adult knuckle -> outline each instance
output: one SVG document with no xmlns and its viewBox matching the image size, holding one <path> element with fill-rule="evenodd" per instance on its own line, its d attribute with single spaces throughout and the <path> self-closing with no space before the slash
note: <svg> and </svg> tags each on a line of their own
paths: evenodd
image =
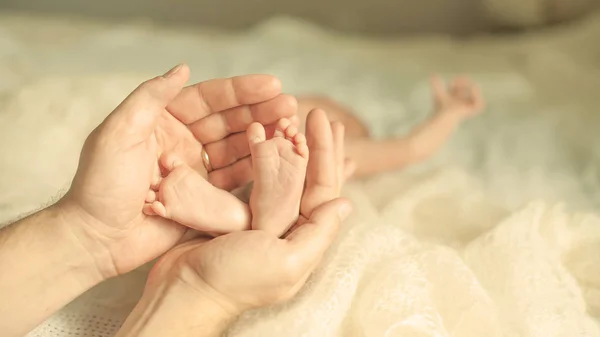
<svg viewBox="0 0 600 337">
<path fill-rule="evenodd" d="M 136 90 L 138 95 L 139 95 L 140 99 L 151 99 L 155 97 L 158 89 L 157 89 L 162 81 L 162 77 L 156 77 L 151 79 L 150 79 L 140 84 Z"/>
<path fill-rule="evenodd" d="M 147 91 L 157 83 L 157 82 L 161 80 L 157 77 L 151 79 L 149 79 L 143 82 L 139 85 L 137 89 L 140 91 Z"/>
</svg>

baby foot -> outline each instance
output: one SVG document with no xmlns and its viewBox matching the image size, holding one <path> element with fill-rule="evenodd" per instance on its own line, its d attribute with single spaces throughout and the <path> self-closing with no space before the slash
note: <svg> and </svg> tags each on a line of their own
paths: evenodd
<svg viewBox="0 0 600 337">
<path fill-rule="evenodd" d="M 215 187 L 199 174 L 174 155 L 161 156 L 161 164 L 166 172 L 166 176 L 159 181 L 157 191 L 149 190 L 143 212 L 147 215 L 156 215 L 169 219 L 196 230 L 207 232 L 213 232 L 221 234 L 248 229 L 250 220 L 249 207 L 231 194 Z"/>
<path fill-rule="evenodd" d="M 252 159 L 254 177 L 253 188 L 250 198 L 250 207 L 252 214 L 252 228 L 268 231 L 278 236 L 282 235 L 297 221 L 301 197 L 303 192 L 307 163 L 309 154 L 305 136 L 298 132 L 298 128 L 287 119 L 281 119 L 277 125 L 272 139 L 266 141 L 265 128 L 260 124 L 254 123 L 248 128 L 247 133 Z"/>
</svg>

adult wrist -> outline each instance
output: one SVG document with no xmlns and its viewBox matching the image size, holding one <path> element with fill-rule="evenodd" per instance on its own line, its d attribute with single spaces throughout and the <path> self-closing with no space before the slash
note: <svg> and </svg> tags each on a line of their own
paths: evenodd
<svg viewBox="0 0 600 337">
<path fill-rule="evenodd" d="M 55 204 L 28 216 L 0 231 L 0 269 L 7 272 L 0 277 L 0 327 L 3 336 L 16 336 L 23 335 L 65 305 L 103 280 L 102 276 L 98 273 L 93 260 L 86 250 L 68 228 L 72 225 L 71 219 L 60 206 Z"/>
<path fill-rule="evenodd" d="M 191 294 L 196 294 L 199 298 L 203 298 L 206 302 L 211 304 L 215 313 L 222 313 L 221 318 L 227 320 L 235 319 L 245 311 L 251 308 L 232 301 L 232 299 L 224 295 L 211 286 L 202 279 L 193 268 L 189 265 L 185 259 L 188 256 L 183 256 L 185 262 L 181 263 L 178 267 L 174 269 L 178 285 L 182 289 Z"/>
<path fill-rule="evenodd" d="M 98 275 L 99 283 L 113 277 L 118 276 L 112 257 L 108 248 L 101 242 L 100 233 L 94 230 L 95 224 L 91 223 L 94 219 L 88 219 L 82 210 L 65 196 L 64 198 L 52 206 L 59 215 L 61 219 L 59 229 L 67 237 L 72 241 L 72 245 L 77 254 L 87 257 L 86 264 L 86 268 L 90 274 Z"/>
<path fill-rule="evenodd" d="M 168 279 L 155 280 L 149 279 L 142 297 L 118 333 L 115 337 L 138 337 L 171 336 L 185 337 L 189 336 L 200 337 L 207 337 L 220 336 L 241 312 L 232 311 L 216 301 L 211 291 L 203 286 L 192 286 L 175 275 L 171 275 Z"/>
<path fill-rule="evenodd" d="M 93 278 L 94 282 L 98 284 L 108 279 L 107 273 L 100 267 L 101 256 L 105 256 L 92 248 L 94 246 L 89 244 L 88 240 L 84 240 L 78 233 L 78 229 L 82 226 L 81 217 L 73 210 L 63 205 L 59 202 L 48 209 L 50 211 L 56 213 L 59 220 L 55 229 L 63 239 L 69 243 L 71 260 L 77 261 L 77 270 L 88 278 Z"/>
</svg>

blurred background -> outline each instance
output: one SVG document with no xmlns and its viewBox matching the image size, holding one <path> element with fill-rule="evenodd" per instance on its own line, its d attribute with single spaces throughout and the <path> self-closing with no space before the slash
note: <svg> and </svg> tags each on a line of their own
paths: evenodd
<svg viewBox="0 0 600 337">
<path fill-rule="evenodd" d="M 1 167 L 0 184 L 7 193 L 0 200 L 2 219 L 36 207 L 68 184 L 77 162 L 78 149 L 89 131 L 140 82 L 165 71 L 181 61 L 190 64 L 193 81 L 250 73 L 270 73 L 282 78 L 285 92 L 296 94 L 314 93 L 328 96 L 350 107 L 377 138 L 404 134 L 430 114 L 432 101 L 427 81 L 432 72 L 447 78 L 460 74 L 469 75 L 481 86 L 487 102 L 486 113 L 466 123 L 439 155 L 415 170 L 459 166 L 481 180 L 490 196 L 494 196 L 504 205 L 513 209 L 535 198 L 566 201 L 580 208 L 600 207 L 600 149 L 594 126 L 600 123 L 598 114 L 600 81 L 600 0 L 394 0 L 357 1 L 183 0 L 114 0 L 92 1 L 68 0 L 0 0 L 0 126 L 0 152 L 4 161 Z"/>
<path fill-rule="evenodd" d="M 379 210 L 396 206 L 396 197 L 419 198 L 420 192 L 441 196 L 434 202 L 447 204 L 474 218 L 473 223 L 494 223 L 497 214 L 480 205 L 494 204 L 506 215 L 535 200 L 561 203 L 572 209 L 596 212 L 600 206 L 600 113 L 600 27 L 599 0 L 299 0 L 295 1 L 255 0 L 0 0 L 0 209 L 0 224 L 48 203 L 68 187 L 77 166 L 80 147 L 91 130 L 139 83 L 165 71 L 182 61 L 191 67 L 193 81 L 250 73 L 267 73 L 279 76 L 287 93 L 326 95 L 351 108 L 377 138 L 404 135 L 433 111 L 428 76 L 434 72 L 447 79 L 463 73 L 480 85 L 488 105 L 483 114 L 464 123 L 446 147 L 427 162 L 391 175 L 352 185 L 369 197 L 361 200 Z M 599 292 L 590 292 L 588 301 L 596 318 L 600 316 Z M 450 222 L 443 212 L 426 219 L 444 228 Z M 78 317 L 95 308 L 87 305 L 84 310 L 75 306 L 66 317 Z M 47 326 L 62 330 L 66 324 L 58 318 Z M 112 319 L 118 321 L 125 317 L 111 307 Z M 85 327 L 92 312 L 79 323 Z"/>
<path fill-rule="evenodd" d="M 339 0 L 315 1 L 223 0 L 116 0 L 94 1 L 62 0 L 47 1 L 43 0 L 0 0 L 0 10 L 17 10 L 46 15 L 57 15 L 72 14 L 112 20 L 139 18 L 147 18 L 161 23 L 182 25 L 208 26 L 229 29 L 243 29 L 274 16 L 293 16 L 344 32 L 391 36 L 400 34 L 427 33 L 470 34 L 486 31 L 509 29 L 520 29 L 554 24 L 578 18 L 598 6 L 599 0 L 398 0 L 354 1 Z"/>
</svg>

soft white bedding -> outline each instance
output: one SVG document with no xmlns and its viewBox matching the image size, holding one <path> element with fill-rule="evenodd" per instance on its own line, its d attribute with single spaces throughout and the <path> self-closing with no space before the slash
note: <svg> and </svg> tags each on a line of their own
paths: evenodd
<svg viewBox="0 0 600 337">
<path fill-rule="evenodd" d="M 599 326 L 593 320 L 600 315 L 600 220 L 595 213 L 600 203 L 599 176 L 600 151 L 597 134 L 600 79 L 600 16 L 572 27 L 516 38 L 486 37 L 458 42 L 443 37 L 407 39 L 400 41 L 370 41 L 339 36 L 299 22 L 284 19 L 272 20 L 242 35 L 162 29 L 137 23 L 119 25 L 6 16 L 0 16 L 0 183 L 0 223 L 41 206 L 68 184 L 76 165 L 79 148 L 88 132 L 138 83 L 184 60 L 191 66 L 194 80 L 261 71 L 278 75 L 290 93 L 318 92 L 328 94 L 353 107 L 378 137 L 404 132 L 428 113 L 430 104 L 426 76 L 433 71 L 445 75 L 468 73 L 481 83 L 490 106 L 484 115 L 467 123 L 437 157 L 422 166 L 348 185 L 344 193 L 354 201 L 356 211 L 320 269 L 298 299 L 286 305 L 248 313 L 229 332 L 234 336 L 600 336 Z M 142 270 L 95 289 L 33 332 L 31 336 L 65 336 L 79 328 L 94 332 L 94 336 L 112 336 L 143 285 Z"/>
</svg>

